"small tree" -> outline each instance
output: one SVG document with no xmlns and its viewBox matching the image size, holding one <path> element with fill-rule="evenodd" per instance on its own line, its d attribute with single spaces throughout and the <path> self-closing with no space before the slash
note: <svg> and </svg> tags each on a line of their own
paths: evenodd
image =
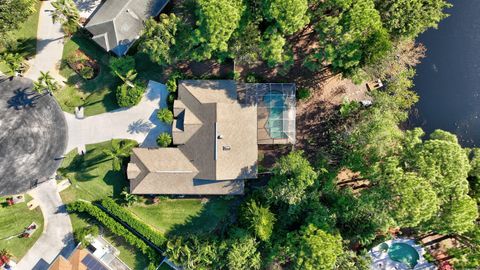
<svg viewBox="0 0 480 270">
<path fill-rule="evenodd" d="M 121 195 L 124 205 L 131 206 L 139 201 L 139 196 L 129 193 L 126 188 L 121 192 L 120 196 Z"/>
<path fill-rule="evenodd" d="M 140 102 L 144 92 L 145 92 L 145 88 L 139 85 L 128 82 L 130 83 L 125 83 L 117 87 L 116 94 L 117 104 L 121 107 L 129 107 L 137 105 Z"/>
<path fill-rule="evenodd" d="M 72 35 L 78 29 L 79 25 L 80 16 L 77 8 L 75 4 L 72 0 L 58 0 L 51 3 L 54 9 L 51 15 L 54 23 L 58 22 L 62 24 L 63 29 L 67 35 Z"/>
<path fill-rule="evenodd" d="M 37 81 L 38 82 L 34 82 L 34 90 L 41 94 L 45 92 L 46 92 L 51 95 L 55 91 L 59 90 L 60 86 L 58 84 L 50 74 L 48 70 L 47 72 L 40 71 L 41 74 Z"/>
<path fill-rule="evenodd" d="M 273 171 L 273 176 L 268 184 L 270 200 L 276 202 L 283 202 L 289 205 L 295 205 L 300 203 L 305 196 L 306 189 L 314 184 L 317 177 L 317 174 L 307 159 L 303 157 L 303 151 L 294 151 L 285 156 L 281 157 Z"/>
<path fill-rule="evenodd" d="M 109 66 L 112 70 L 112 74 L 120 77 L 125 76 L 132 70 L 135 70 L 135 58 L 131 56 L 124 56 L 122 57 L 114 57 L 110 58 L 109 62 Z"/>
<path fill-rule="evenodd" d="M 74 237 L 77 242 L 80 243 L 81 248 L 86 248 L 91 243 L 90 241 L 90 237 L 94 237 L 98 236 L 99 232 L 99 231 L 98 227 L 93 225 L 88 227 L 82 228 L 74 232 Z"/>
<path fill-rule="evenodd" d="M 243 209 L 242 218 L 247 225 L 255 234 L 259 238 L 263 241 L 267 241 L 270 237 L 272 233 L 274 224 L 276 219 L 273 213 L 266 207 L 259 206 L 255 201 L 249 201 Z"/>
<path fill-rule="evenodd" d="M 168 147 L 172 142 L 172 138 L 170 134 L 166 132 L 163 132 L 158 136 L 157 141 L 156 139 L 158 145 L 161 147 Z"/>
<path fill-rule="evenodd" d="M 164 108 L 157 111 L 157 117 L 159 120 L 168 124 L 172 124 L 173 122 L 174 117 L 172 111 L 171 112 L 168 108 Z"/>
<path fill-rule="evenodd" d="M 135 142 L 131 141 L 125 142 L 122 141 L 121 143 L 115 140 L 111 140 L 111 148 L 109 149 L 105 149 L 102 151 L 106 156 L 112 160 L 112 165 L 113 169 L 117 171 L 121 169 L 121 163 L 122 159 L 127 157 L 130 155 L 131 149 L 135 146 Z"/>
<path fill-rule="evenodd" d="M 180 18 L 176 17 L 172 12 L 170 15 L 164 14 L 160 14 L 159 23 L 152 19 L 147 20 L 142 43 L 140 45 L 140 50 L 149 55 L 150 59 L 160 65 L 165 66 L 171 64 L 175 61 L 175 57 L 172 52 L 173 52 L 172 47 L 176 44 L 175 38 L 177 31 L 177 25 L 180 21 Z"/>
<path fill-rule="evenodd" d="M 164 132 L 159 135 L 158 134 L 157 142 L 158 146 L 163 147 L 168 147 L 172 142 L 172 137 L 168 132 Z"/>
<path fill-rule="evenodd" d="M 12 75 L 15 75 L 16 72 L 20 73 L 23 69 L 24 68 L 23 63 L 24 60 L 22 56 L 18 53 L 6 53 L 2 55 L 1 54 L 0 61 L 2 62 L 6 65 Z"/>
</svg>

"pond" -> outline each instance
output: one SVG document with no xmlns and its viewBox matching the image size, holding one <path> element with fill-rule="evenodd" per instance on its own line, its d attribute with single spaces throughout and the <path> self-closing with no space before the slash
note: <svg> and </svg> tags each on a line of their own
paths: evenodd
<svg viewBox="0 0 480 270">
<path fill-rule="evenodd" d="M 431 29 L 420 36 L 418 40 L 427 47 L 427 56 L 417 68 L 417 75 L 414 80 L 416 92 L 420 95 L 420 99 L 412 113 L 410 126 L 421 126 L 428 134 L 437 129 L 443 129 L 457 134 L 462 145 L 471 147 L 480 145 L 480 15 L 480 0 L 449 0 L 454 6 L 446 11 L 450 16 L 441 22 L 438 29 Z"/>
</svg>

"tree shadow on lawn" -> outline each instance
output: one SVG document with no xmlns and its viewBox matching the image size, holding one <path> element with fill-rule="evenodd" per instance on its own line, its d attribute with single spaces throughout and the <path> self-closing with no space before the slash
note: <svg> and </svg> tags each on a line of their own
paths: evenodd
<svg viewBox="0 0 480 270">
<path fill-rule="evenodd" d="M 124 172 L 125 170 L 124 166 L 122 164 L 122 170 L 118 171 L 111 170 L 107 172 L 103 180 L 106 184 L 112 186 L 113 190 L 113 198 L 117 198 L 121 195 L 120 194 L 124 189 L 124 188 L 128 186 L 127 183 L 126 176 Z"/>
<path fill-rule="evenodd" d="M 21 38 L 17 39 L 17 43 L 16 48 L 11 52 L 21 54 L 23 57 L 28 58 L 33 57 L 36 53 L 37 38 L 31 37 L 29 38 Z"/>
<path fill-rule="evenodd" d="M 167 234 L 167 238 L 180 235 L 189 235 L 193 234 L 200 235 L 206 235 L 214 233 L 220 235 L 224 235 L 227 231 L 230 225 L 236 222 L 238 209 L 241 202 L 241 198 L 233 198 L 229 199 L 216 197 L 218 198 L 210 198 L 204 205 L 201 211 L 195 216 L 189 217 L 184 224 L 179 224 L 172 227 Z"/>
<path fill-rule="evenodd" d="M 76 155 L 73 159 L 68 166 L 57 169 L 62 175 L 73 174 L 74 178 L 78 181 L 89 181 L 94 179 L 99 176 L 90 172 L 95 168 L 91 168 L 94 166 L 101 163 L 106 162 L 106 156 L 96 156 L 95 158 L 86 160 L 85 155 Z"/>
</svg>

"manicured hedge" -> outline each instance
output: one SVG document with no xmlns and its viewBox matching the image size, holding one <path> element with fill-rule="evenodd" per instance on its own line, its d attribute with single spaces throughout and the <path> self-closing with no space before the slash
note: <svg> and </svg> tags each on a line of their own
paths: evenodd
<svg viewBox="0 0 480 270">
<path fill-rule="evenodd" d="M 165 244 L 166 240 L 163 234 L 158 232 L 153 229 L 148 225 L 139 220 L 130 213 L 130 212 L 119 205 L 111 198 L 105 198 L 101 201 L 101 205 L 106 209 L 113 215 L 127 224 L 132 228 L 159 247 L 161 247 Z"/>
<path fill-rule="evenodd" d="M 161 258 L 154 249 L 149 246 L 142 240 L 135 235 L 99 208 L 95 206 L 90 203 L 81 201 L 77 201 L 67 205 L 67 211 L 72 212 L 87 213 L 96 219 L 112 232 L 114 234 L 122 237 L 130 244 L 136 247 L 141 250 L 141 252 L 148 256 L 152 263 L 159 264 L 158 259 Z"/>
</svg>

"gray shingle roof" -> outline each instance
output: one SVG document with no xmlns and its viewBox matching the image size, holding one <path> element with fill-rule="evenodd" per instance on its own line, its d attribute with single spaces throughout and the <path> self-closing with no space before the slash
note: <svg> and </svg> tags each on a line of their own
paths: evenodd
<svg viewBox="0 0 480 270">
<path fill-rule="evenodd" d="M 163 8 L 168 2 L 168 0 L 108 0 L 104 2 L 92 16 L 85 27 L 88 31 L 92 33 L 94 41 L 107 51 L 111 51 L 120 56 L 125 54 L 133 43 L 137 40 L 144 27 L 144 21 L 150 17 L 158 15 Z"/>
<path fill-rule="evenodd" d="M 174 144 L 177 144 L 177 148 L 145 149 L 135 149 L 127 172 L 130 183 L 132 193 L 141 194 L 200 194 L 204 195 L 223 194 L 243 194 L 244 179 L 257 178 L 257 160 L 258 156 L 257 139 L 257 114 L 256 105 L 242 105 L 237 101 L 236 86 L 235 81 L 180 81 L 178 89 L 179 98 L 174 105 L 174 114 L 176 118 L 172 130 Z"/>
</svg>

